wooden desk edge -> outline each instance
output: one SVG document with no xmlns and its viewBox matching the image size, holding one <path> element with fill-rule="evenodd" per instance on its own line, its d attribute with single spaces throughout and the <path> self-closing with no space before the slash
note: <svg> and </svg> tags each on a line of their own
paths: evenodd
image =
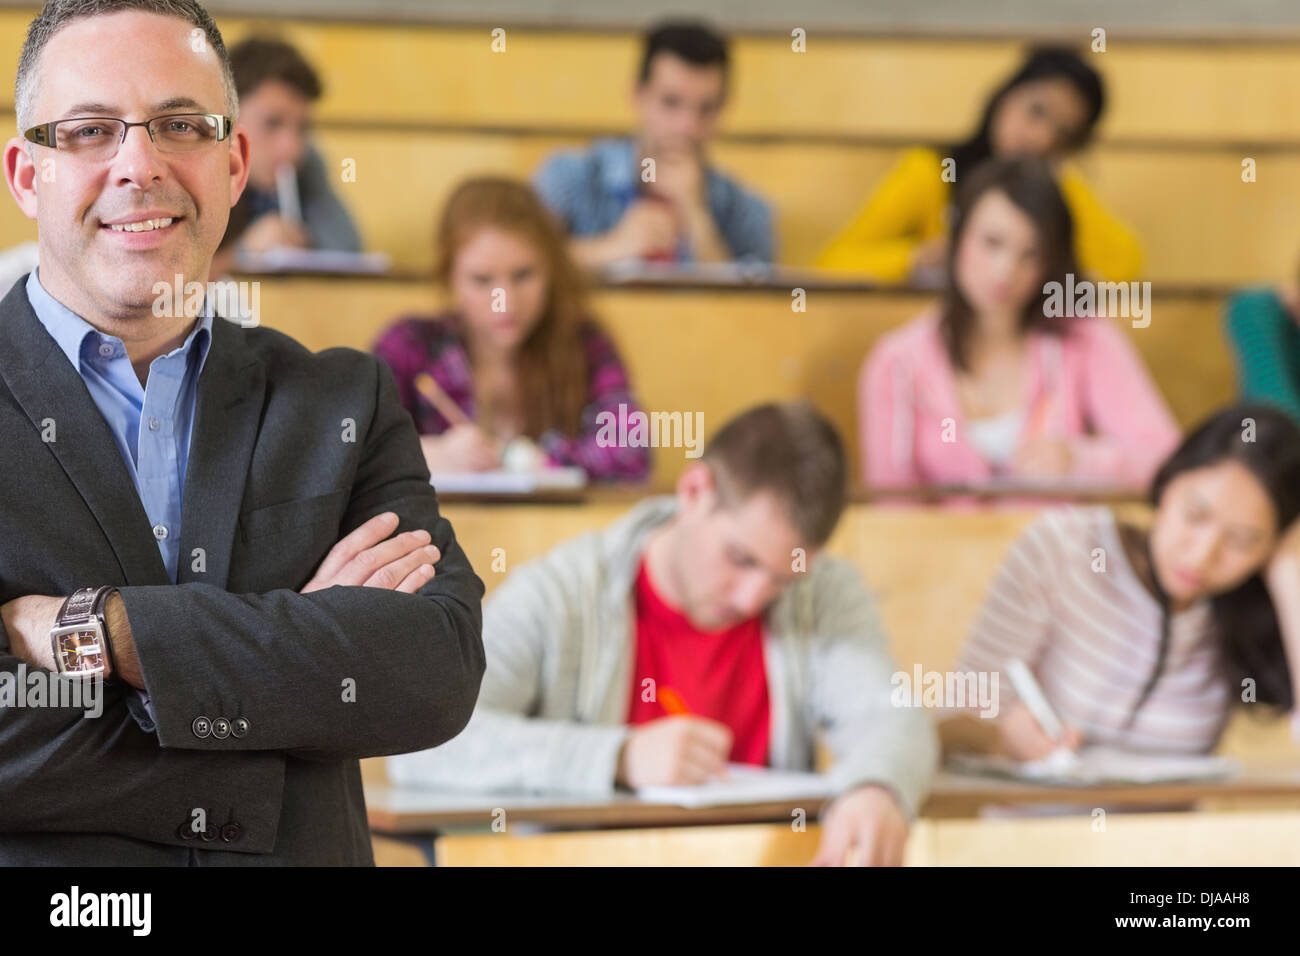
<svg viewBox="0 0 1300 956">
<path fill-rule="evenodd" d="M 1292 767 L 1253 768 L 1234 778 L 1212 781 L 1081 787 L 1057 787 L 941 771 L 935 785 L 921 807 L 920 818 L 974 817 L 984 805 L 1047 804 L 1076 805 L 1112 809 L 1194 803 L 1223 798 L 1254 800 L 1294 796 L 1300 808 L 1300 768 Z M 511 808 L 508 803 L 517 795 L 502 793 L 500 805 L 511 822 L 586 829 L 708 825 L 791 821 L 794 810 L 805 809 L 808 820 L 815 820 L 825 797 L 726 806 L 689 808 L 674 805 L 643 803 L 627 798 L 605 803 Z M 495 806 L 401 813 L 367 803 L 369 827 L 377 833 L 396 834 L 428 833 L 444 827 L 490 826 Z"/>
</svg>

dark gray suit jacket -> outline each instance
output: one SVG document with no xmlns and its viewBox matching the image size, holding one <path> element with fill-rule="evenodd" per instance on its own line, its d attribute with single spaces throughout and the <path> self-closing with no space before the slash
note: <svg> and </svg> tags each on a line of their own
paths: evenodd
<svg viewBox="0 0 1300 956">
<path fill-rule="evenodd" d="M 157 720 L 154 731 L 146 712 L 120 682 L 107 685 L 100 719 L 61 707 L 0 708 L 0 863 L 194 865 L 373 864 L 358 758 L 431 748 L 455 736 L 471 717 L 484 668 L 481 628 L 482 585 L 440 511 L 410 416 L 398 404 L 393 376 L 380 361 L 351 349 L 332 349 L 314 354 L 279 332 L 216 320 L 199 387 L 184 494 L 178 584 L 169 582 L 151 526 L 108 427 L 78 373 L 33 313 L 21 279 L 0 303 L 0 603 L 25 595 L 68 595 L 80 586 L 119 586 Z M 298 594 L 338 538 L 387 509 L 401 516 L 399 530 L 427 529 L 442 553 L 435 578 L 416 595 L 355 586 Z M 200 736 L 199 718 L 247 721 L 246 733 Z M 6 635 L 0 627 L 0 671 L 19 672 Z M 196 836 L 190 824 L 202 808 L 209 829 Z"/>
</svg>

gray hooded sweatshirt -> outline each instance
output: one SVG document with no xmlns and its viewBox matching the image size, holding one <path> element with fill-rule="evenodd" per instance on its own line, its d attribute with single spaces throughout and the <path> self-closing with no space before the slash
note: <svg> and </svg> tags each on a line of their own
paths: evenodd
<svg viewBox="0 0 1300 956">
<path fill-rule="evenodd" d="M 676 513 L 675 497 L 655 497 L 642 502 L 608 527 L 573 538 L 512 572 L 485 604 L 483 634 L 487 666 L 475 712 L 462 734 L 434 749 L 387 758 L 389 777 L 395 784 L 453 790 L 509 790 L 612 796 L 619 753 L 631 730 L 627 724 L 636 644 L 634 586 L 648 534 Z M 938 760 L 938 741 L 932 722 L 922 709 L 891 704 L 891 676 L 898 672 L 871 598 L 852 564 L 823 553 L 764 613 L 763 642 L 771 712 L 770 767 L 812 771 L 817 736 L 821 734 L 834 760 L 828 772 L 836 794 L 867 783 L 886 786 L 913 819 L 928 788 Z"/>
</svg>

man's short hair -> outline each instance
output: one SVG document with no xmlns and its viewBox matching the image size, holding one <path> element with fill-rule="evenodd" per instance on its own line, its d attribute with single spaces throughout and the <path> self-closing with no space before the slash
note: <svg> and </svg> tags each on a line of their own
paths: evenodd
<svg viewBox="0 0 1300 956">
<path fill-rule="evenodd" d="M 237 91 L 240 97 L 247 97 L 265 82 L 278 80 L 311 101 L 318 100 L 322 92 L 322 86 L 317 73 L 293 45 L 280 39 L 265 37 L 253 37 L 242 41 L 231 48 L 230 58 Z"/>
<path fill-rule="evenodd" d="M 179 18 L 201 30 L 206 43 L 216 53 L 221 69 L 227 111 L 233 121 L 238 117 L 238 97 L 231 70 L 229 57 L 220 32 L 210 15 L 197 0 L 49 0 L 29 26 L 20 56 L 15 84 L 15 109 L 20 134 L 37 121 L 32 115 L 34 95 L 38 80 L 38 61 L 46 45 L 62 28 L 79 19 L 130 11 L 138 11 Z"/>
<path fill-rule="evenodd" d="M 848 471 L 843 443 L 834 425 L 807 401 L 761 404 L 728 421 L 706 446 L 701 459 L 711 467 L 723 506 L 739 504 L 757 492 L 769 492 L 782 504 L 802 541 L 814 547 L 823 545 L 830 537 L 843 510 L 847 496 Z"/>
<path fill-rule="evenodd" d="M 638 80 L 642 85 L 649 79 L 653 59 L 658 53 L 668 52 L 697 67 L 718 66 L 722 68 L 725 80 L 728 64 L 727 40 L 701 22 L 687 21 L 668 21 L 655 26 L 645 35 L 643 55 Z"/>
</svg>

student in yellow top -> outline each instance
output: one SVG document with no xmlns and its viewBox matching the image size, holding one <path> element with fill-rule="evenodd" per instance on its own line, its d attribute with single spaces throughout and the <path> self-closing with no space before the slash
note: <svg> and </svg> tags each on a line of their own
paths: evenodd
<svg viewBox="0 0 1300 956">
<path fill-rule="evenodd" d="M 1135 278 L 1141 263 L 1141 251 L 1136 236 L 1097 201 L 1079 172 L 1065 161 L 1087 143 L 1105 106 L 1102 78 L 1072 51 L 1055 48 L 1034 49 L 1017 72 L 988 99 L 978 130 L 968 140 L 941 150 L 923 147 L 908 150 L 878 187 L 853 222 L 820 254 L 818 267 L 893 282 L 923 277 L 943 269 L 948 241 L 946 223 L 954 176 L 960 181 L 990 156 L 1033 156 L 1047 159 L 1052 165 L 1075 225 L 1075 248 L 1082 270 L 1103 281 L 1126 281 Z M 943 175 L 945 158 L 955 160 L 947 176 Z"/>
</svg>

